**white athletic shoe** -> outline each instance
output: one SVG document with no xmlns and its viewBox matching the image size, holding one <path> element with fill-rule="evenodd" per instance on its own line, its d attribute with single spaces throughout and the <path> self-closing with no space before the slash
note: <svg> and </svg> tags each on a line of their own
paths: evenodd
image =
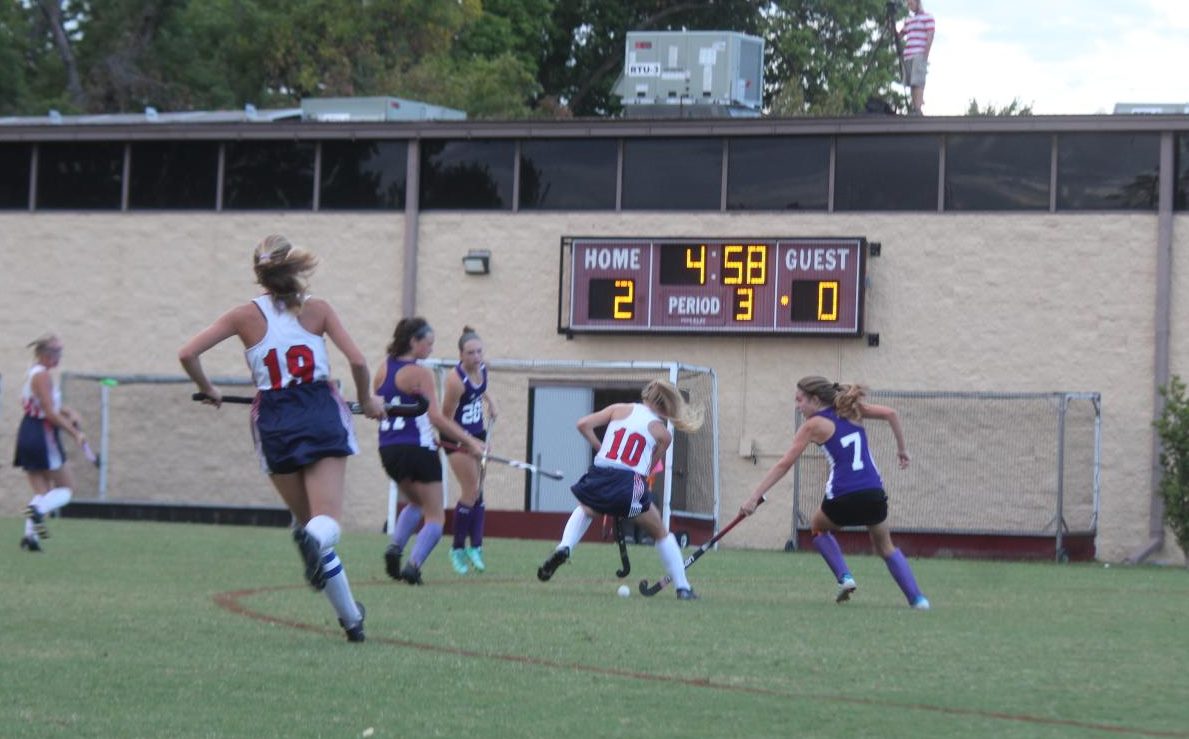
<svg viewBox="0 0 1189 739">
<path fill-rule="evenodd" d="M 911 608 L 925 611 L 932 609 L 929 600 L 923 595 L 921 595 L 912 603 Z"/>
<path fill-rule="evenodd" d="M 836 603 L 842 603 L 849 600 L 852 593 L 857 590 L 857 585 L 854 579 L 849 576 L 845 576 L 838 584 L 835 599 Z"/>
</svg>

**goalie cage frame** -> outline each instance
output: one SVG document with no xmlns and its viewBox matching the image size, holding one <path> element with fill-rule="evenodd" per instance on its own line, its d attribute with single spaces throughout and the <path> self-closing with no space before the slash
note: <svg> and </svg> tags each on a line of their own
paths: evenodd
<svg viewBox="0 0 1189 739">
<path fill-rule="evenodd" d="M 563 377 L 572 383 L 576 381 L 584 384 L 592 379 L 605 380 L 609 386 L 617 382 L 614 374 L 667 373 L 666 379 L 679 387 L 682 374 L 704 375 L 709 381 L 709 398 L 705 411 L 709 421 L 696 433 L 707 434 L 711 448 L 709 473 L 712 505 L 710 512 L 678 511 L 680 516 L 711 521 L 712 530 L 717 530 L 721 503 L 718 386 L 717 372 L 713 368 L 674 361 L 602 360 L 552 360 L 491 359 L 483 361 L 490 372 L 513 371 L 525 373 L 528 388 L 532 389 L 535 381 L 567 372 Z M 445 377 L 457 364 L 457 360 L 444 360 L 430 357 L 422 362 L 434 372 L 440 398 L 443 392 Z M 670 526 L 672 510 L 673 474 L 665 474 L 662 498 L 662 519 L 666 527 Z M 389 481 L 387 531 L 395 526 L 398 496 L 396 483 Z M 443 482 L 443 505 L 448 506 L 451 493 L 451 476 L 444 469 Z M 672 470 L 676 444 L 671 444 L 665 454 L 665 470 Z M 531 373 L 538 370 L 544 377 L 534 378 Z"/>
</svg>

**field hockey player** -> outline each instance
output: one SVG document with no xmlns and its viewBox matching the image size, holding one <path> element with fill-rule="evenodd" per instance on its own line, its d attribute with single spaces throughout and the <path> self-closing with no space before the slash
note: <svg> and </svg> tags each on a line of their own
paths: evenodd
<svg viewBox="0 0 1189 739">
<path fill-rule="evenodd" d="M 661 519 L 648 488 L 647 477 L 657 461 L 663 457 L 673 438 L 665 423 L 670 421 L 677 430 L 691 433 L 702 425 L 702 411 L 688 405 L 673 384 L 655 379 L 644 388 L 640 403 L 616 403 L 578 420 L 577 428 L 597 452 L 592 466 L 571 489 L 579 503 L 570 516 L 558 546 L 538 569 L 538 579 L 548 581 L 560 566 L 567 561 L 597 514 L 611 515 L 632 520 L 652 537 L 663 566 L 675 585 L 678 599 L 689 600 L 698 598 L 686 577 L 680 547 Z M 602 441 L 595 435 L 594 428 L 607 426 Z"/>
</svg>

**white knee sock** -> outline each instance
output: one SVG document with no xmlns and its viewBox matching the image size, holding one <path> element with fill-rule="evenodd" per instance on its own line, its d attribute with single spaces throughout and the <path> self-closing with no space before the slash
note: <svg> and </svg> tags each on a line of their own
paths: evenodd
<svg viewBox="0 0 1189 739">
<path fill-rule="evenodd" d="M 583 508 L 579 506 L 572 513 L 565 527 L 559 547 L 568 547 L 572 552 L 585 534 L 593 519 L 586 514 Z"/>
<path fill-rule="evenodd" d="M 345 570 L 334 549 L 324 550 L 322 561 L 322 568 L 325 579 L 325 593 L 341 621 L 348 626 L 355 626 L 362 618 L 352 594 Z"/>
<path fill-rule="evenodd" d="M 52 489 L 43 495 L 40 503 L 36 504 L 43 515 L 49 513 L 63 507 L 69 503 L 72 497 L 72 492 L 70 488 L 64 487 L 58 487 Z"/>
<path fill-rule="evenodd" d="M 671 578 L 676 589 L 688 589 L 690 586 L 685 573 L 684 562 L 681 551 L 674 534 L 670 533 L 654 545 L 667 573 Z"/>
<path fill-rule="evenodd" d="M 339 542 L 341 531 L 339 524 L 332 518 L 326 515 L 319 515 L 311 519 L 305 526 L 305 530 L 317 540 L 323 553 L 331 549 Z"/>
</svg>

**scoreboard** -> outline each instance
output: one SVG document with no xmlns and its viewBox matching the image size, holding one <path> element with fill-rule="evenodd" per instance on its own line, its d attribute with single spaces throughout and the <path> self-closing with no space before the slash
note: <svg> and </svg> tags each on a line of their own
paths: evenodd
<svg viewBox="0 0 1189 739">
<path fill-rule="evenodd" d="M 863 332 L 864 284 L 868 250 L 866 238 L 638 238 L 566 237 L 562 239 L 561 299 L 559 303 L 559 333 L 658 333 L 861 336 Z"/>
</svg>

